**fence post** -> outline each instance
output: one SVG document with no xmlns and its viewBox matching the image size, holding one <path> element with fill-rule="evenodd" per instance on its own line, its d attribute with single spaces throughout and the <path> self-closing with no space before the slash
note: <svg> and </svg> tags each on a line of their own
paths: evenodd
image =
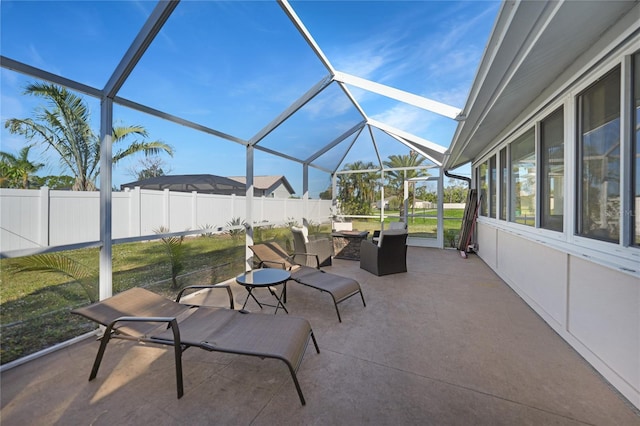
<svg viewBox="0 0 640 426">
<path fill-rule="evenodd" d="M 235 214 L 236 194 L 231 194 L 231 219 L 233 219 L 235 218 Z"/>
<path fill-rule="evenodd" d="M 50 244 L 50 223 L 49 219 L 50 201 L 50 191 L 49 187 L 41 187 L 40 191 L 39 202 L 40 206 L 39 213 L 39 227 L 38 244 L 42 247 L 48 247 Z"/>
<path fill-rule="evenodd" d="M 138 185 L 133 190 L 129 190 L 129 236 L 141 236 L 142 232 L 141 230 L 142 226 L 142 212 L 141 189 Z"/>
<path fill-rule="evenodd" d="M 170 223 L 170 190 L 168 189 L 164 189 L 163 192 L 163 226 L 170 232 L 171 232 Z"/>
<path fill-rule="evenodd" d="M 197 229 L 198 225 L 198 219 L 197 215 L 198 205 L 198 195 L 197 191 L 192 191 L 192 200 L 191 207 L 192 211 L 191 218 L 191 229 Z"/>
</svg>

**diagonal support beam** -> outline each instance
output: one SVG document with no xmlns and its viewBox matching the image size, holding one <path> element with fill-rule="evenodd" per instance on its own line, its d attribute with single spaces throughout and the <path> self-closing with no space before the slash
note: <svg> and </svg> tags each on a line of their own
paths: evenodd
<svg viewBox="0 0 640 426">
<path fill-rule="evenodd" d="M 334 76 L 334 80 L 366 90 L 402 102 L 427 110 L 452 119 L 456 119 L 459 115 L 461 110 L 457 108 L 407 92 L 361 78 L 337 71 Z"/>
<path fill-rule="evenodd" d="M 319 157 L 334 147 L 339 144 L 344 140 L 359 130 L 363 128 L 366 123 L 365 121 L 361 121 L 361 122 L 357 124 L 348 130 L 318 151 L 304 161 L 304 163 L 310 163 L 314 161 Z"/>
<path fill-rule="evenodd" d="M 295 12 L 287 0 L 277 0 L 278 3 L 305 40 L 332 76 L 335 74 L 335 70 L 312 36 Z"/>
<path fill-rule="evenodd" d="M 249 140 L 249 145 L 256 145 L 270 133 L 274 130 L 292 115 L 301 108 L 332 83 L 331 77 L 327 76 L 316 84 L 278 116 Z"/>
<path fill-rule="evenodd" d="M 430 160 L 439 165 L 441 165 L 444 159 L 444 153 L 446 152 L 447 148 L 419 137 L 372 119 L 370 119 L 368 124 L 379 129 L 400 142 L 419 152 Z"/>
<path fill-rule="evenodd" d="M 112 99 L 118 92 L 136 65 L 177 6 L 180 0 L 171 0 L 169 1 L 160 1 L 158 3 L 131 45 L 120 62 L 105 86 L 104 92 L 107 97 Z"/>
</svg>

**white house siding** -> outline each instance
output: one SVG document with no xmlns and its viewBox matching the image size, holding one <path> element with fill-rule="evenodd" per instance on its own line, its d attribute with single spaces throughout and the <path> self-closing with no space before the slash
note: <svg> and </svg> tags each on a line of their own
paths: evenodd
<svg viewBox="0 0 640 426">
<path fill-rule="evenodd" d="M 575 190 L 580 184 L 576 179 L 576 145 L 577 113 L 576 96 L 616 66 L 621 66 L 623 76 L 630 56 L 640 49 L 640 35 L 636 34 L 623 41 L 609 32 L 601 40 L 611 40 L 610 48 L 616 47 L 616 53 L 593 65 L 600 51 L 596 49 L 586 52 L 576 63 L 592 65 L 584 68 L 574 67 L 576 74 L 562 74 L 553 85 L 556 89 L 539 96 L 517 120 L 511 123 L 500 132 L 502 139 L 496 141 L 473 160 L 474 169 L 486 161 L 516 139 L 522 132 L 532 128 L 561 105 L 565 111 L 565 177 L 564 232 L 555 232 L 487 217 L 479 217 L 476 231 L 478 255 L 528 303 L 538 314 L 626 397 L 640 409 L 640 249 L 620 243 L 611 243 L 574 235 L 578 208 L 575 203 Z M 622 135 L 623 143 L 630 143 L 629 133 Z M 640 6 L 636 6 L 630 13 L 637 17 Z M 638 216 L 638 199 L 636 203 L 636 225 Z M 614 27 L 613 32 L 627 29 Z M 630 125 L 625 117 L 623 125 Z M 631 169 L 624 167 L 625 174 Z"/>
<path fill-rule="evenodd" d="M 637 277 L 585 259 L 578 255 L 557 250 L 523 235 L 479 221 L 477 228 L 478 255 L 558 333 L 636 406 L 640 406 L 640 283 Z"/>
<path fill-rule="evenodd" d="M 283 184 L 280 184 L 269 195 L 269 197 L 280 198 L 287 198 L 291 197 L 291 194 Z"/>
</svg>

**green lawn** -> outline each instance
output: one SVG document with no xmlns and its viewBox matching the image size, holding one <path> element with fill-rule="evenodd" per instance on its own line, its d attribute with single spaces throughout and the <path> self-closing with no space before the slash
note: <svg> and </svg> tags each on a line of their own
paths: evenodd
<svg viewBox="0 0 640 426">
<path fill-rule="evenodd" d="M 6 363 L 94 329 L 94 324 L 69 313 L 72 308 L 90 303 L 87 293 L 80 284 L 65 276 L 53 273 L 33 272 L 15 272 L 13 259 L 2 259 L 0 263 L 0 363 Z M 235 238 L 229 235 L 204 236 L 187 238 L 183 242 L 185 267 L 178 279 L 179 287 L 192 284 L 215 283 L 227 280 L 244 271 L 244 233 Z M 161 241 L 152 241 L 114 245 L 113 250 L 113 293 L 137 286 L 149 288 L 173 298 L 178 291 L 171 288 L 171 269 Z M 409 231 L 412 236 L 435 237 L 437 222 L 435 210 L 414 211 L 414 217 L 409 219 Z M 293 251 L 289 228 L 266 228 L 255 228 L 254 237 L 255 242 L 277 241 L 288 250 Z M 99 249 L 82 249 L 63 253 L 94 271 L 95 279 L 91 282 L 98 289 Z M 447 210 L 445 216 L 445 231 L 459 232 L 463 210 Z M 379 221 L 375 219 L 354 221 L 354 229 L 373 231 L 379 229 Z M 327 224 L 319 228 L 311 227 L 312 232 L 328 235 L 330 231 Z M 387 218 L 388 223 L 398 218 Z"/>
<path fill-rule="evenodd" d="M 410 236 L 429 238 L 435 238 L 437 230 L 437 210 L 433 209 L 415 209 L 410 215 L 408 222 Z M 451 232 L 455 234 L 459 233 L 462 219 L 464 215 L 464 209 L 448 209 L 444 211 L 444 233 Z M 372 232 L 381 228 L 378 219 L 353 219 L 353 229 L 355 229 Z M 396 221 L 398 221 L 398 217 L 385 218 L 385 224 Z M 386 210 L 384 214 L 397 216 L 400 212 Z"/>
<path fill-rule="evenodd" d="M 0 363 L 6 363 L 94 329 L 94 324 L 68 313 L 70 309 L 90 303 L 87 293 L 78 283 L 60 274 L 37 272 L 15 272 L 14 259 L 2 259 L 0 263 Z M 178 279 L 179 287 L 191 284 L 216 283 L 233 277 L 244 271 L 244 233 L 235 238 L 226 235 L 186 238 L 183 243 L 185 268 Z M 113 247 L 113 293 L 137 286 L 149 288 L 173 298 L 178 291 L 171 288 L 170 264 L 166 256 L 162 242 L 153 241 L 117 245 Z M 95 272 L 94 287 L 98 287 L 99 249 L 84 249 L 64 252 L 65 255 L 83 264 Z M 287 228 L 258 228 L 254 234 L 255 242 L 276 240 L 284 247 L 291 249 L 290 232 Z"/>
</svg>

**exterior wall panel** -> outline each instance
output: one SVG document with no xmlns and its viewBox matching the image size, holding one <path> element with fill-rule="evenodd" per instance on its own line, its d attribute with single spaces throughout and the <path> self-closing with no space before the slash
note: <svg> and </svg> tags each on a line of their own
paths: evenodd
<svg viewBox="0 0 640 426">
<path fill-rule="evenodd" d="M 627 378 L 636 391 L 640 393 L 640 287 L 637 279 L 628 275 L 601 266 L 571 255 L 570 262 L 569 299 L 569 332 L 622 378 Z"/>
<path fill-rule="evenodd" d="M 640 282 L 636 277 L 559 250 L 521 235 L 484 223 L 478 223 L 478 255 L 557 332 L 636 406 L 640 406 Z M 497 265 L 493 261 L 491 250 L 485 248 L 497 243 Z"/>
</svg>

